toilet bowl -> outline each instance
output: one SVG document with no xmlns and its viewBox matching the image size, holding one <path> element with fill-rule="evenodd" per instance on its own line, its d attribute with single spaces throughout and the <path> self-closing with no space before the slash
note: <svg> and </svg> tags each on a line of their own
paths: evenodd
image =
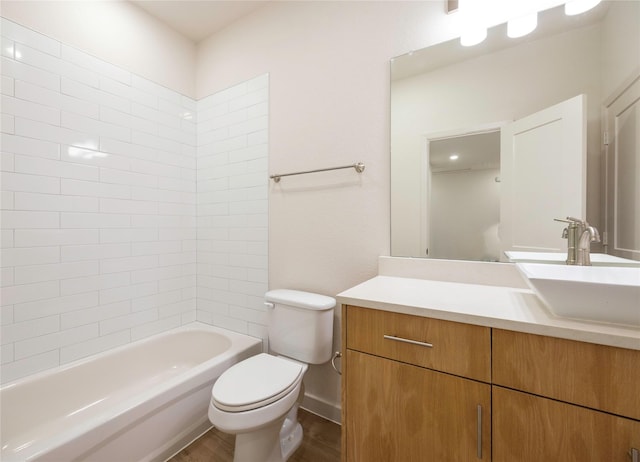
<svg viewBox="0 0 640 462">
<path fill-rule="evenodd" d="M 302 434 L 291 422 L 297 423 L 297 409 L 302 397 L 302 378 L 308 366 L 291 360 L 262 353 L 233 366 L 220 377 L 212 389 L 212 398 L 208 413 L 210 421 L 215 422 L 215 427 L 224 432 L 236 435 L 236 445 L 234 461 L 239 462 L 259 461 L 270 462 L 281 462 L 287 460 L 301 442 Z"/>
<path fill-rule="evenodd" d="M 301 390 L 302 380 L 307 365 L 263 353 L 236 364 L 227 370 L 214 385 L 209 413 L 210 419 L 215 419 L 216 427 L 225 432 L 232 433 L 256 430 L 287 414 L 297 400 Z"/>
<path fill-rule="evenodd" d="M 236 435 L 234 462 L 285 462 L 302 442 L 303 432 L 297 420 L 297 411 L 304 395 L 303 378 L 309 364 L 319 364 L 330 360 L 335 299 L 317 294 L 290 290 L 273 290 L 264 295 L 269 311 L 268 333 L 274 354 L 261 353 L 236 364 L 221 374 L 212 389 L 208 415 L 213 425 L 221 431 Z"/>
</svg>

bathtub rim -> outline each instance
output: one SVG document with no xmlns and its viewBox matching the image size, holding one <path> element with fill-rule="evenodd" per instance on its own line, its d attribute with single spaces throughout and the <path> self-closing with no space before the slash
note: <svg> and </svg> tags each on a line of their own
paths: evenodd
<svg viewBox="0 0 640 462">
<path fill-rule="evenodd" d="M 226 336 L 240 336 L 237 338 L 248 337 L 262 342 L 261 338 L 252 336 L 248 334 L 240 333 L 216 326 L 210 325 L 200 321 L 193 321 L 186 324 L 155 333 L 133 341 L 89 355 L 55 367 L 46 369 L 8 382 L 0 385 L 0 391 L 11 388 L 20 384 L 39 380 L 44 377 L 76 367 L 104 356 L 117 353 L 131 347 L 148 343 L 160 337 L 178 332 L 199 330 L 216 332 Z"/>
<path fill-rule="evenodd" d="M 253 350 L 263 351 L 263 339 L 195 321 L 179 327 L 156 333 L 135 341 L 64 364 L 11 382 L 0 387 L 0 391 L 18 386 L 23 383 L 35 382 L 57 373 L 71 369 L 107 356 L 113 355 L 134 347 L 148 343 L 163 337 L 182 332 L 199 331 L 211 332 L 228 337 L 232 344 L 224 351 L 198 364 L 181 374 L 155 385 L 142 393 L 136 393 L 109 409 L 91 416 L 80 424 L 76 424 L 55 435 L 33 443 L 24 450 L 25 454 L 22 458 L 20 453 L 8 453 L 7 456 L 18 456 L 20 460 L 28 461 L 36 459 L 73 441 L 82 436 L 90 435 L 91 430 L 102 428 L 101 433 L 88 438 L 83 443 L 87 450 L 131 425 L 150 413 L 148 408 L 155 409 L 179 399 L 191 391 L 205 386 L 207 380 L 206 373 L 211 369 L 229 362 L 233 364 L 236 355 L 240 352 Z M 126 425 L 121 425 L 120 420 L 123 416 L 127 416 L 128 421 Z"/>
</svg>

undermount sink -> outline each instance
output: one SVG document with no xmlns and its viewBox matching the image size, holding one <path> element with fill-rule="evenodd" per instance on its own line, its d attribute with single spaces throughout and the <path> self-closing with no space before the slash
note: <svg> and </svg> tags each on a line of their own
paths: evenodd
<svg viewBox="0 0 640 462">
<path fill-rule="evenodd" d="M 505 255 L 508 257 L 510 262 L 519 263 L 537 263 L 560 264 L 566 264 L 567 252 L 545 252 L 523 251 L 504 251 Z M 640 261 L 631 260 L 607 254 L 599 253 L 590 253 L 590 259 L 593 266 L 625 266 L 640 267 Z"/>
<path fill-rule="evenodd" d="M 636 267 L 575 266 L 552 264 L 525 263 L 516 263 L 516 266 L 523 275 L 531 287 L 553 313 L 558 316 L 584 320 L 605 322 L 636 326 L 640 326 L 640 268 Z"/>
</svg>

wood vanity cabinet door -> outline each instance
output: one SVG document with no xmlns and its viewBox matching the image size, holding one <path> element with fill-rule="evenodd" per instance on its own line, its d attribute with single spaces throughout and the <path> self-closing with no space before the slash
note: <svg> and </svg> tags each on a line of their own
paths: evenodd
<svg viewBox="0 0 640 462">
<path fill-rule="evenodd" d="M 446 462 L 491 461 L 491 392 L 490 385 L 347 349 L 345 373 L 345 416 L 346 458 L 342 459 L 351 462 Z M 483 409 L 478 430 L 478 404 Z M 479 458 L 478 441 L 479 437 L 481 448 Z"/>
<path fill-rule="evenodd" d="M 640 421 L 625 418 L 525 393 L 494 386 L 493 391 L 492 427 L 493 437 L 492 446 L 494 462 L 540 462 L 544 461 L 581 462 L 630 462 L 631 458 L 628 454 L 631 448 L 640 448 Z"/>
<path fill-rule="evenodd" d="M 640 421 L 640 351 L 587 343 L 576 341 L 497 329 L 493 329 L 492 344 L 492 364 L 494 384 L 592 408 L 635 419 Z"/>
</svg>

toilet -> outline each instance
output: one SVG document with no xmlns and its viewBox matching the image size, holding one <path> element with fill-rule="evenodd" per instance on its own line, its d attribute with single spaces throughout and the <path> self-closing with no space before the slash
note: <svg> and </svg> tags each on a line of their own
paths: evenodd
<svg viewBox="0 0 640 462">
<path fill-rule="evenodd" d="M 304 396 L 303 377 L 310 364 L 321 364 L 330 360 L 332 351 L 334 298 L 307 292 L 285 289 L 268 291 L 265 295 L 265 304 L 268 310 L 268 336 L 271 354 L 262 353 L 237 363 L 221 374 L 212 389 L 208 415 L 212 424 L 221 431 L 236 435 L 234 462 L 285 462 L 302 443 L 302 428 L 297 419 L 298 408 Z"/>
</svg>

